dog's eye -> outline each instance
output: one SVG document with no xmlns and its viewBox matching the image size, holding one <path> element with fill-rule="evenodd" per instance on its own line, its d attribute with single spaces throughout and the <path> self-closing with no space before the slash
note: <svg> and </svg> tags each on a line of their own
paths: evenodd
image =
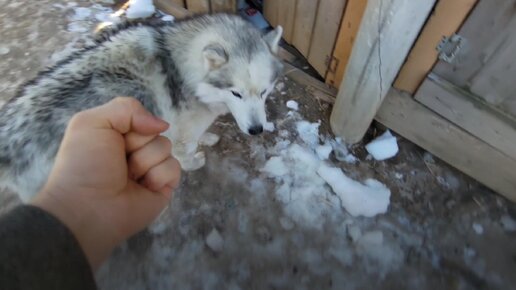
<svg viewBox="0 0 516 290">
<path fill-rule="evenodd" d="M 238 92 L 232 91 L 230 92 L 236 97 L 241 99 L 242 97 Z"/>
<path fill-rule="evenodd" d="M 261 92 L 261 97 L 263 97 L 265 95 L 266 91 L 267 90 L 265 90 Z"/>
</svg>

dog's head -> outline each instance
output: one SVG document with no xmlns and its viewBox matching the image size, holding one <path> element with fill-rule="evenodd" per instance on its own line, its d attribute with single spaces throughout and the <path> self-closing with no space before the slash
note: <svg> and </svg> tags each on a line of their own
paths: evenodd
<svg viewBox="0 0 516 290">
<path fill-rule="evenodd" d="M 196 93 L 200 100 L 206 103 L 214 103 L 223 102 L 229 109 L 239 127 L 245 134 L 256 135 L 261 133 L 267 121 L 266 115 L 265 104 L 268 94 L 272 91 L 276 80 L 282 73 L 283 66 L 276 56 L 279 48 L 279 43 L 282 33 L 282 28 L 278 27 L 264 35 L 256 33 L 247 33 L 246 31 L 234 32 L 230 38 L 221 39 L 230 41 L 214 41 L 204 46 L 202 53 L 206 74 L 202 82 L 198 85 Z"/>
</svg>

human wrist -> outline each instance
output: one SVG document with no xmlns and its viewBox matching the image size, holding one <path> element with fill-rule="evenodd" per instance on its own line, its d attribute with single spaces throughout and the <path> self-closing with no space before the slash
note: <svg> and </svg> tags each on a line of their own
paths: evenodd
<svg viewBox="0 0 516 290">
<path fill-rule="evenodd" d="M 97 221 L 97 217 L 94 213 L 90 212 L 88 206 L 81 206 L 78 200 L 74 201 L 66 200 L 56 197 L 56 195 L 44 190 L 37 195 L 31 202 L 31 204 L 45 211 L 59 220 L 65 226 L 69 229 L 76 239 L 82 250 L 91 268 L 95 271 L 110 254 L 119 242 L 117 238 L 108 231 L 104 223 Z"/>
</svg>

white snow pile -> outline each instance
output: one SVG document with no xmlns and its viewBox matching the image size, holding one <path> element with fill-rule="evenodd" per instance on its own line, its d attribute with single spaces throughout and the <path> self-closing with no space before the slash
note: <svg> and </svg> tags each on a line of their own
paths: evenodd
<svg viewBox="0 0 516 290">
<path fill-rule="evenodd" d="M 106 7 L 99 4 L 93 4 L 89 7 L 80 7 L 74 2 L 69 2 L 65 5 L 61 4 L 54 4 L 53 7 L 64 10 L 71 9 L 72 13 L 67 17 L 69 22 L 67 28 L 69 32 L 83 33 L 85 32 L 92 31 L 94 27 L 97 22 L 108 22 L 110 23 L 118 21 L 118 17 L 113 17 L 113 11 L 110 7 Z"/>
<path fill-rule="evenodd" d="M 142 18 L 146 18 L 154 14 L 155 10 L 155 8 L 152 0 L 131 0 L 129 4 L 129 8 L 126 11 L 126 17 L 130 19 Z"/>
<path fill-rule="evenodd" d="M 339 149 L 342 158 L 354 158 L 340 140 L 327 140 L 324 144 L 320 144 L 319 128 L 320 122 L 312 123 L 304 120 L 294 123 L 301 142 L 292 144 L 290 141 L 279 138 L 275 146 L 266 152 L 271 156 L 260 170 L 269 177 L 275 179 L 276 185 L 276 195 L 278 200 L 283 203 L 285 212 L 295 223 L 321 228 L 325 217 L 340 212 L 341 206 L 352 216 L 359 216 L 372 217 L 386 212 L 390 201 L 390 190 L 377 180 L 369 179 L 362 183 L 354 180 L 345 175 L 341 169 L 329 165 L 327 160 L 334 147 Z M 334 193 L 333 194 L 325 184 L 329 184 Z"/>
<path fill-rule="evenodd" d="M 398 145 L 396 139 L 388 129 L 385 133 L 378 137 L 368 144 L 366 146 L 366 150 L 372 155 L 374 159 L 380 161 L 388 159 L 393 157 L 397 154 L 399 150 Z"/>
<path fill-rule="evenodd" d="M 291 109 L 297 111 L 299 110 L 299 106 L 298 102 L 297 102 L 293 100 L 290 100 L 286 102 L 286 106 Z"/>
<path fill-rule="evenodd" d="M 222 237 L 218 231 L 214 228 L 208 235 L 206 238 L 206 243 L 209 248 L 216 252 L 220 252 L 223 250 L 224 246 L 224 241 Z"/>
<path fill-rule="evenodd" d="M 319 168 L 317 172 L 332 188 L 340 199 L 345 209 L 353 216 L 359 216 L 372 217 L 386 212 L 390 201 L 390 191 L 385 185 L 374 179 L 367 179 L 363 184 L 348 177 L 343 173 L 341 169 L 322 164 Z"/>
<path fill-rule="evenodd" d="M 176 20 L 175 19 L 174 16 L 170 15 L 169 16 L 168 14 L 163 16 L 160 18 L 164 21 L 172 22 Z"/>
<path fill-rule="evenodd" d="M 275 130 L 275 126 L 274 123 L 270 122 L 266 122 L 264 126 L 263 127 L 264 130 L 269 132 L 273 132 Z"/>
<path fill-rule="evenodd" d="M 473 222 L 472 227 L 476 234 L 481 235 L 483 234 L 484 230 L 482 225 L 478 223 L 474 223 Z"/>
<path fill-rule="evenodd" d="M 333 150 L 332 146 L 330 144 L 326 143 L 324 145 L 320 145 L 316 147 L 316 153 L 320 160 L 326 160 L 330 157 L 329 156 Z"/>
<path fill-rule="evenodd" d="M 348 163 L 353 164 L 358 162 L 358 159 L 351 153 L 349 151 L 345 144 L 343 142 L 341 138 L 336 138 L 335 140 L 331 140 L 330 143 L 335 154 L 335 158 L 340 161 Z"/>
</svg>

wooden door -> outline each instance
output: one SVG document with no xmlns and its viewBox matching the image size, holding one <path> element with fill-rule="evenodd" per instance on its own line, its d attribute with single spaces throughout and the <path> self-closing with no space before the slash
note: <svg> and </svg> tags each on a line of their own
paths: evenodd
<svg viewBox="0 0 516 290">
<path fill-rule="evenodd" d="M 455 51 L 455 55 L 451 60 L 438 62 L 429 76 L 423 83 L 416 95 L 416 100 L 422 103 L 431 109 L 508 156 L 516 160 L 516 0 L 480 0 L 458 33 L 462 39 L 458 48 L 453 46 L 448 53 Z"/>
</svg>

